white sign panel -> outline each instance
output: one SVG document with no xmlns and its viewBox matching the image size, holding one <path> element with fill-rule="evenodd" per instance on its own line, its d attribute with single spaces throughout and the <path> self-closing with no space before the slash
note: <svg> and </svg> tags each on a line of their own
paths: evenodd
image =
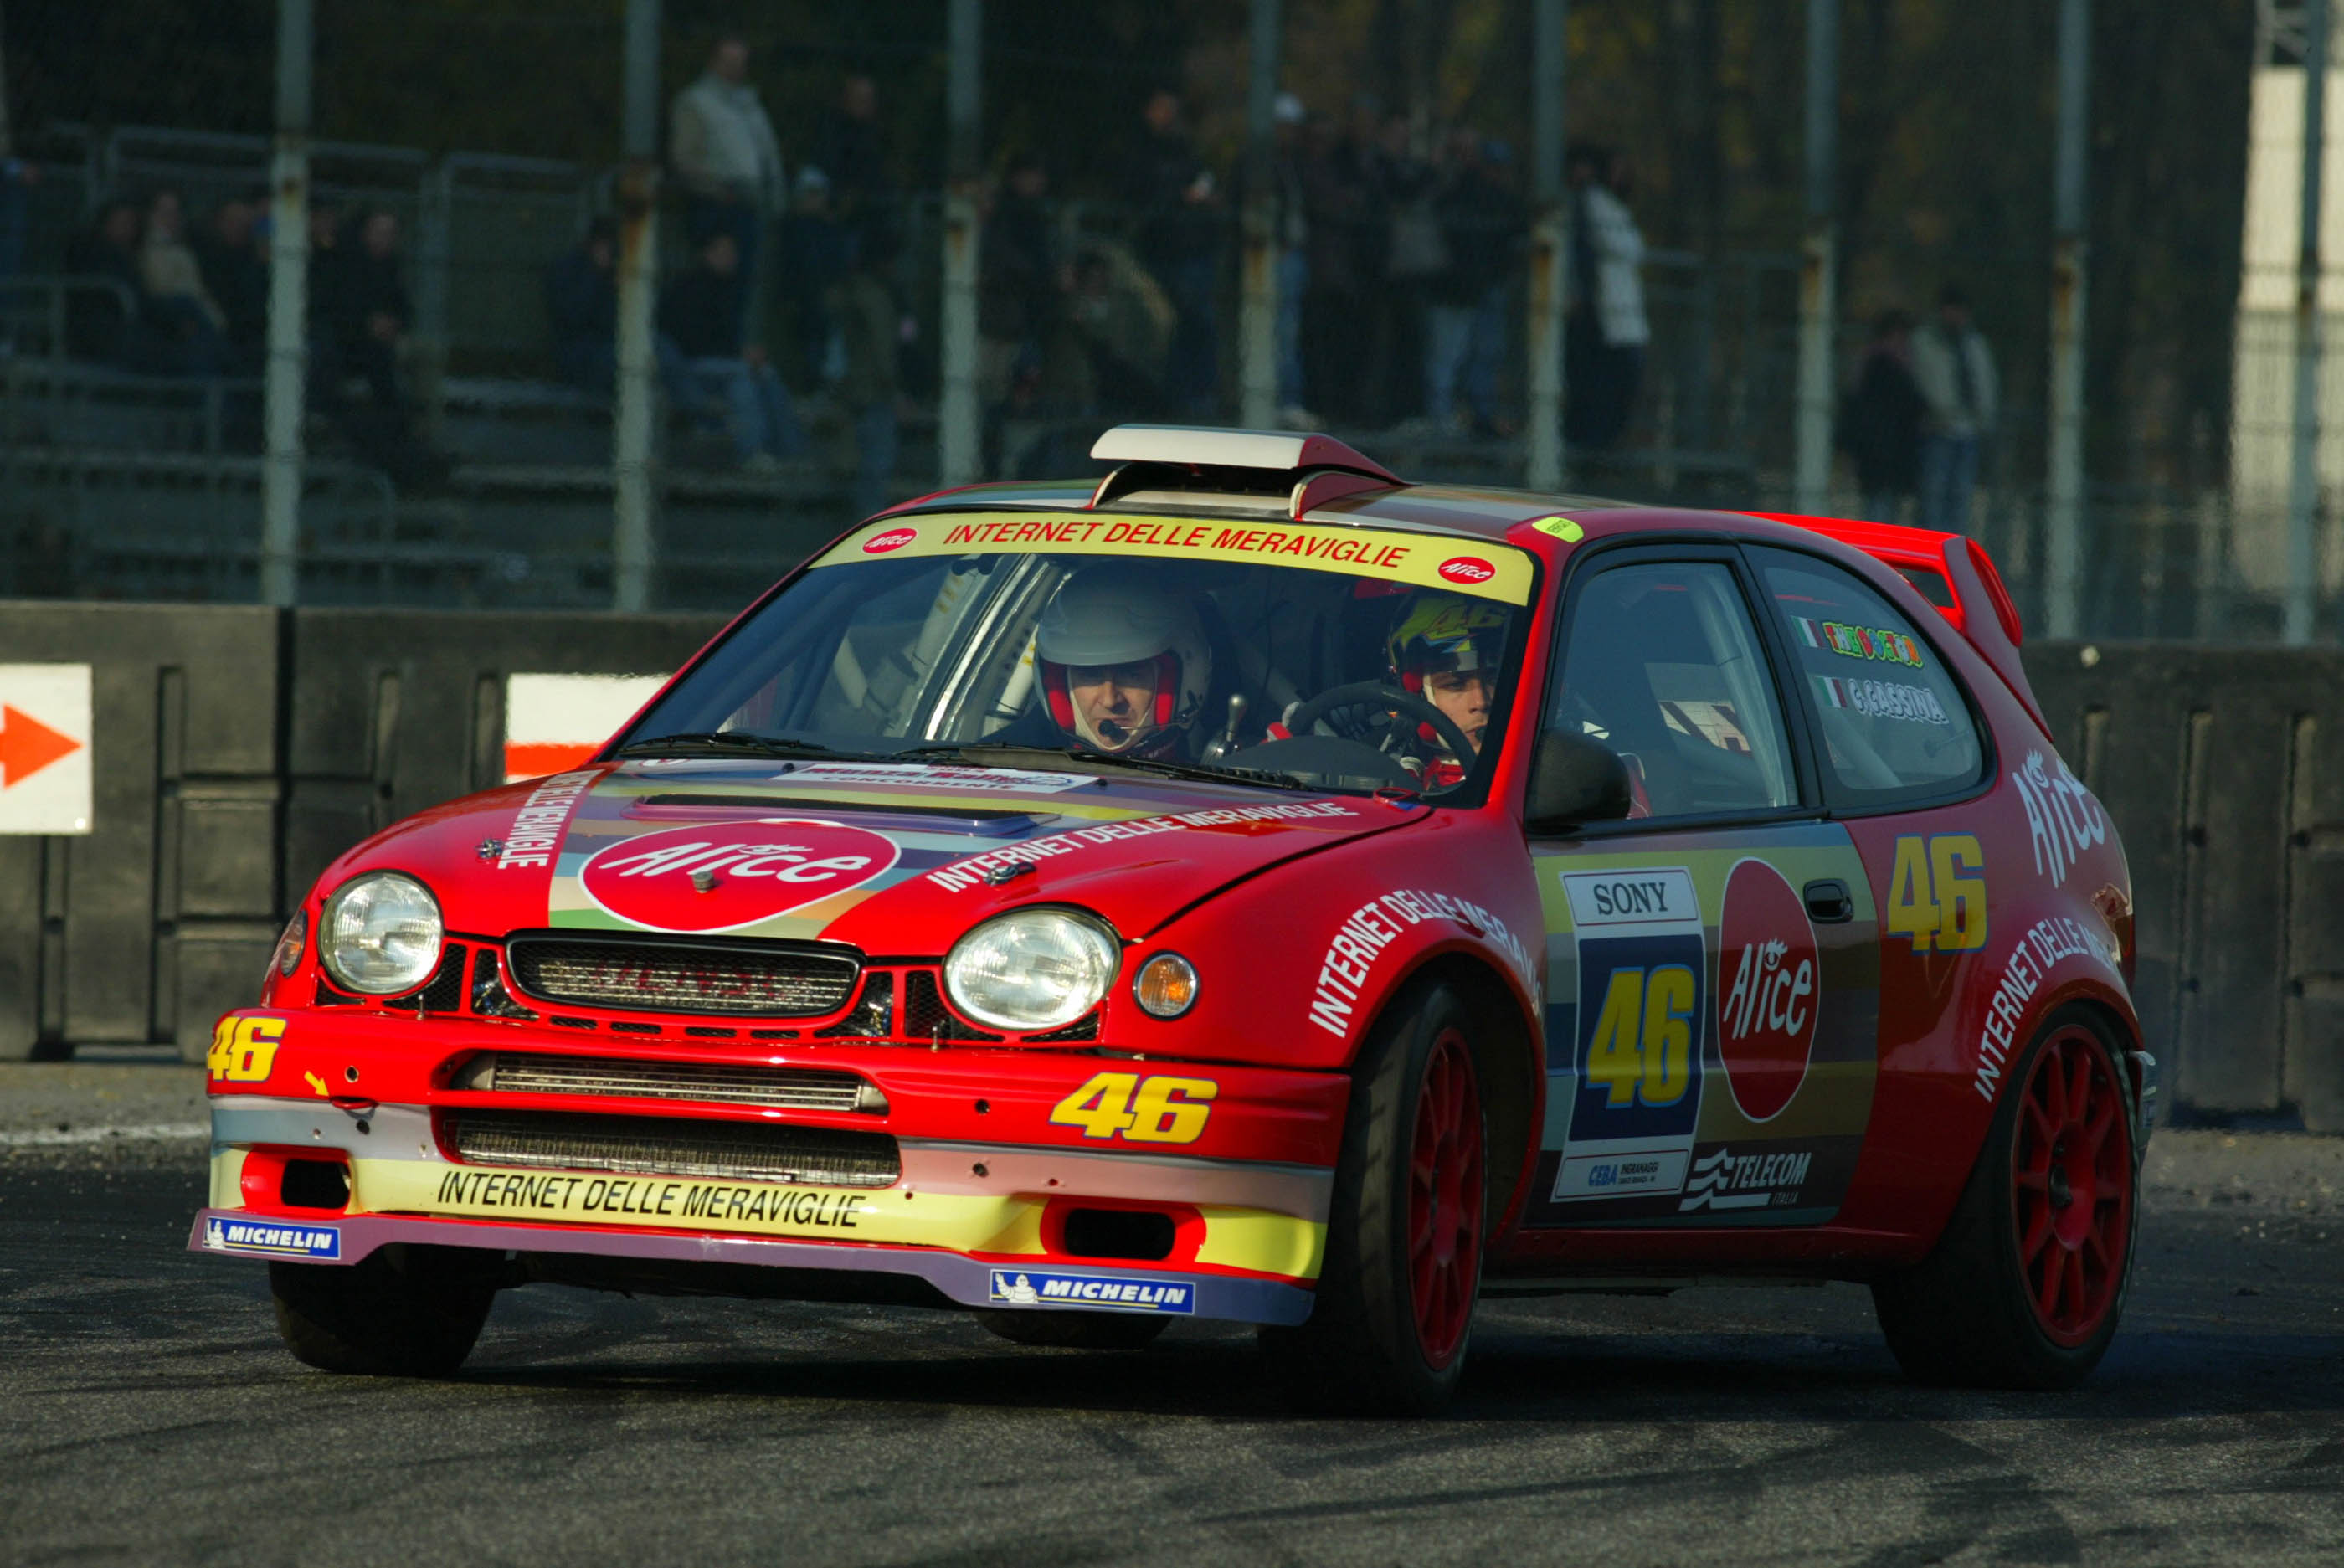
<svg viewBox="0 0 2344 1568">
<path fill-rule="evenodd" d="M 87 664 L 0 664 L 0 835 L 86 835 L 92 829 L 91 669 Z"/>
<path fill-rule="evenodd" d="M 663 686 L 669 676 L 518 673 L 507 677 L 505 702 L 505 775 L 508 783 L 547 775 L 574 768 L 593 754 Z"/>
</svg>

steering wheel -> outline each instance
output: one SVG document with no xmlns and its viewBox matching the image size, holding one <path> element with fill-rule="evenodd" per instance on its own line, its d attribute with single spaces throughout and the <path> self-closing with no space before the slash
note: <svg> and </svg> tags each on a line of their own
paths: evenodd
<svg viewBox="0 0 2344 1568">
<path fill-rule="evenodd" d="M 1341 708 L 1372 704 L 1398 712 L 1430 725 L 1452 755 L 1464 762 L 1475 756 L 1475 749 L 1462 728 L 1427 699 L 1399 686 L 1373 679 L 1334 687 L 1298 704 L 1284 720 L 1287 728 L 1297 736 L 1308 734 L 1329 713 Z"/>
</svg>

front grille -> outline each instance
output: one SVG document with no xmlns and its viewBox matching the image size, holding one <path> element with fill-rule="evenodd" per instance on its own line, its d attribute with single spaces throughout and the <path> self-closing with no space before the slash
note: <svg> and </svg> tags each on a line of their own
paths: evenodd
<svg viewBox="0 0 2344 1568">
<path fill-rule="evenodd" d="M 818 1017 L 844 1006 L 860 971 L 853 957 L 757 945 L 726 945 L 522 936 L 508 945 L 508 964 L 513 983 L 523 993 L 548 1001 L 624 1010 L 787 1017 Z"/>
<path fill-rule="evenodd" d="M 551 1056 L 497 1054 L 460 1074 L 465 1087 L 500 1092 L 667 1098 L 778 1108 L 838 1112 L 854 1112 L 869 1085 L 856 1073 L 825 1069 L 587 1058 Z"/>
<path fill-rule="evenodd" d="M 917 1041 L 996 1042 L 1005 1037 L 983 1031 L 963 1022 L 945 1007 L 935 976 L 925 970 L 913 970 L 906 976 L 904 1027 L 904 1037 Z"/>
<path fill-rule="evenodd" d="M 448 1140 L 460 1160 L 493 1167 L 543 1168 L 873 1188 L 890 1186 L 901 1173 L 896 1139 L 884 1133 L 757 1124 L 692 1121 L 661 1118 L 463 1110 L 442 1112 Z"/>
<path fill-rule="evenodd" d="M 430 982 L 414 993 L 383 1002 L 384 1007 L 427 1013 L 454 1012 L 460 1007 L 465 989 L 465 973 L 468 951 L 463 946 L 450 944 Z"/>
</svg>

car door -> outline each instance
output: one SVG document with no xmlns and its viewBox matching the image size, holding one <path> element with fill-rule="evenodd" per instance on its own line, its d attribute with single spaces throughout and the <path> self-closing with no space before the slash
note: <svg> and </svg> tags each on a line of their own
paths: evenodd
<svg viewBox="0 0 2344 1568">
<path fill-rule="evenodd" d="M 1525 1226 L 1816 1224 L 1834 1215 L 1861 1153 L 1874 1094 L 1879 974 L 1873 898 L 1849 835 L 1824 816 L 1814 759 L 1783 697 L 1790 654 L 1753 610 L 1753 581 L 1737 549 L 1720 545 L 1617 550 L 1581 565 L 1570 580 L 1542 723 L 1601 740 L 1628 763 L 1634 815 L 1531 843 L 1547 927 L 1548 1109 Z"/>
<path fill-rule="evenodd" d="M 1796 683 L 1816 736 L 1815 761 L 1825 803 L 1854 838 L 1882 913 L 1880 1056 L 1895 1080 L 1901 1116 L 1937 1120 L 1964 1114 L 1980 1046 L 1959 1027 L 1963 1000 L 1990 993 L 1996 976 L 1987 973 L 1990 896 L 2028 857 L 2011 839 L 2009 817 L 1980 799 L 1991 771 L 1988 732 L 1939 646 L 1947 629 L 1919 624 L 1841 564 L 1802 551 L 1753 544 L 1745 552 L 1762 596 L 1799 672 Z M 1880 1150 L 1883 1185 L 1934 1193 L 1943 1188 L 1922 1146 Z"/>
</svg>

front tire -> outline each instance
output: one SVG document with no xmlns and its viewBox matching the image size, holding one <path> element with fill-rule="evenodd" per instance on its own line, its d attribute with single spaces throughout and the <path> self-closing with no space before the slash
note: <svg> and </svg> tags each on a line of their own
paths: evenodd
<svg viewBox="0 0 2344 1568">
<path fill-rule="evenodd" d="M 404 1246 L 385 1248 L 348 1267 L 270 1261 L 269 1275 L 278 1330 L 288 1351 L 303 1363 L 335 1373 L 439 1378 L 455 1371 L 470 1353 L 485 1322 L 496 1289 L 469 1249 Z"/>
<path fill-rule="evenodd" d="M 1486 1223 L 1486 1129 L 1470 1038 L 1475 1022 L 1461 996 L 1436 983 L 1403 998 L 1379 1019 L 1357 1063 L 1329 1219 L 1325 1259 L 1311 1317 L 1300 1327 L 1263 1329 L 1260 1342 L 1289 1395 L 1309 1408 L 1349 1413 L 1430 1414 L 1452 1397 L 1466 1359 L 1480 1275 Z"/>
<path fill-rule="evenodd" d="M 2094 1014 L 2070 1007 L 2047 1019 L 2024 1055 L 1994 1118 L 1985 1147 L 1939 1244 L 1921 1265 L 1873 1284 L 1876 1312 L 1892 1351 L 1909 1377 L 1924 1384 L 2041 1391 L 2071 1388 L 2092 1372 L 2116 1333 L 2128 1284 L 2137 1219 L 2137 1160 L 2131 1097 L 2116 1051 Z"/>
</svg>

